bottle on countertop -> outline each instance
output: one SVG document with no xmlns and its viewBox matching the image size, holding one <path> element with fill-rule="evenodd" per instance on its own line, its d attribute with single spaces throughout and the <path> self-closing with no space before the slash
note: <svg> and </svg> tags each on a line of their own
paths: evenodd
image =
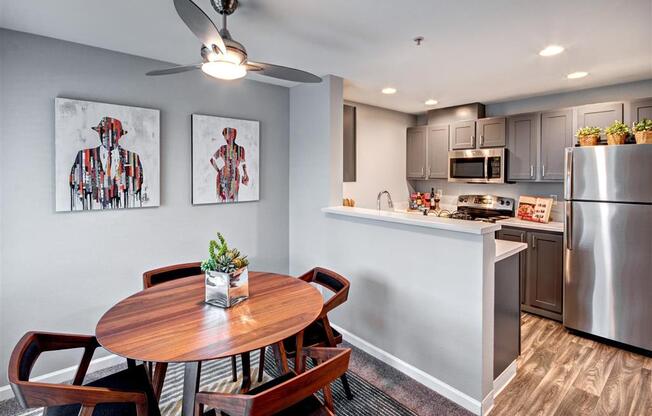
<svg viewBox="0 0 652 416">
<path fill-rule="evenodd" d="M 435 210 L 436 208 L 436 204 L 434 188 L 435 187 L 431 188 L 430 199 L 430 208 L 431 210 Z"/>
</svg>

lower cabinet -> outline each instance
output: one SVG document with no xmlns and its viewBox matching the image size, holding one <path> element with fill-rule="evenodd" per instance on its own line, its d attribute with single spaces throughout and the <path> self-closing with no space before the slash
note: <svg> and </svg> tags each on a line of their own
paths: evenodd
<svg viewBox="0 0 652 416">
<path fill-rule="evenodd" d="M 497 234 L 496 238 L 506 240 L 524 242 L 528 243 L 528 249 L 520 254 L 520 294 L 522 310 L 556 320 L 562 321 L 563 289 L 563 235 L 560 233 L 528 230 L 508 227 L 503 227 Z"/>
</svg>

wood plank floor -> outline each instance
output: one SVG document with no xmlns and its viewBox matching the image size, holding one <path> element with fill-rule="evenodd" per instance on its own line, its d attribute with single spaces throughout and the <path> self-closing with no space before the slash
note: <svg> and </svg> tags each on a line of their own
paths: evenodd
<svg viewBox="0 0 652 416">
<path fill-rule="evenodd" d="M 490 416 L 538 415 L 543 416 L 600 416 L 604 415 L 623 416 L 652 416 L 652 358 L 617 348 L 569 333 L 560 323 L 528 314 L 522 314 L 522 354 L 518 361 L 517 377 L 496 397 Z"/>
</svg>

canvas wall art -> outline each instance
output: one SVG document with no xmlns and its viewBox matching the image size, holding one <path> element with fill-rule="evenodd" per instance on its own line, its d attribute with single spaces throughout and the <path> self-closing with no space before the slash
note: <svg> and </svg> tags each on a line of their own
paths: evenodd
<svg viewBox="0 0 652 416">
<path fill-rule="evenodd" d="M 235 202 L 255 201 L 259 200 L 259 121 L 254 121 L 193 114 L 192 119 L 192 204 L 228 203 Z"/>
<path fill-rule="evenodd" d="M 55 98 L 55 167 L 56 211 L 104 210 L 128 208 L 155 207 L 160 205 L 160 110 L 59 98 Z"/>
</svg>

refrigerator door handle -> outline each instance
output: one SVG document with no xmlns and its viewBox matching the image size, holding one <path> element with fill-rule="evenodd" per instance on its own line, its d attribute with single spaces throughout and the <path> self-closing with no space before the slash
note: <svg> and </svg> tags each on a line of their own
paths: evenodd
<svg viewBox="0 0 652 416">
<path fill-rule="evenodd" d="M 572 230 L 573 226 L 572 221 L 572 201 L 566 201 L 565 206 L 565 230 L 566 250 L 572 250 Z"/>
<path fill-rule="evenodd" d="M 564 198 L 569 201 L 572 197 L 572 193 L 573 177 L 572 179 L 573 171 L 573 148 L 566 148 L 565 157 L 565 175 L 564 194 Z"/>
</svg>

